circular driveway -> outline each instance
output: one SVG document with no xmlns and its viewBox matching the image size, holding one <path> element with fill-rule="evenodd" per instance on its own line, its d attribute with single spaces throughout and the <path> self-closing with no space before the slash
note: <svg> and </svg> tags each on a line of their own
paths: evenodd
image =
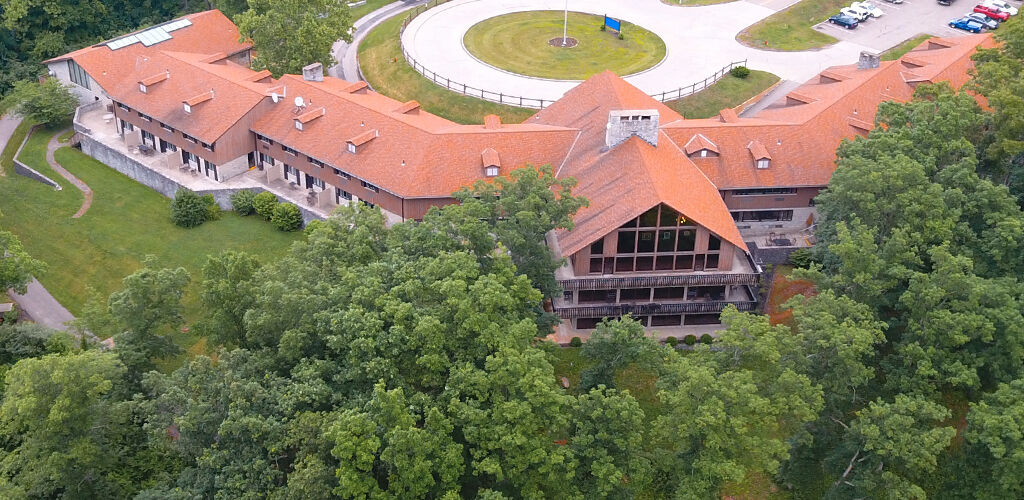
<svg viewBox="0 0 1024 500">
<path fill-rule="evenodd" d="M 741 44 L 734 39 L 742 29 L 775 12 L 759 4 L 745 1 L 697 7 L 673 7 L 656 0 L 568 0 L 568 10 L 618 18 L 651 30 L 665 41 L 667 49 L 666 58 L 652 69 L 627 77 L 627 81 L 649 94 L 668 92 L 703 80 L 731 62 L 746 60 L 749 68 L 772 72 L 784 80 L 805 81 L 829 66 L 856 63 L 861 50 L 871 50 L 861 45 L 843 41 L 822 50 L 798 52 L 779 52 L 754 49 Z M 508 96 L 521 96 L 532 99 L 556 100 L 580 82 L 538 79 L 509 73 L 480 62 L 467 52 L 462 43 L 464 33 L 476 23 L 495 16 L 512 12 L 539 10 L 563 10 L 566 0 L 454 0 L 424 12 L 411 22 L 402 36 L 403 47 L 413 59 L 428 70 L 452 81 Z"/>
</svg>

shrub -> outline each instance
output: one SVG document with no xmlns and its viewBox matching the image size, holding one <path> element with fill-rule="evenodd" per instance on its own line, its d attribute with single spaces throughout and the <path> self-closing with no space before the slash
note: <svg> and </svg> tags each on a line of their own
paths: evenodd
<svg viewBox="0 0 1024 500">
<path fill-rule="evenodd" d="M 278 204 L 274 209 L 271 221 L 278 229 L 284 231 L 293 231 L 302 227 L 302 215 L 300 209 L 295 205 L 287 202 Z"/>
<path fill-rule="evenodd" d="M 221 210 L 219 206 L 215 200 L 212 194 L 207 194 L 202 196 L 202 200 L 205 205 L 207 213 L 206 221 L 219 220 L 221 217 Z"/>
<path fill-rule="evenodd" d="M 277 197 L 271 193 L 265 191 L 255 195 L 252 204 L 255 212 L 267 220 L 271 220 L 278 203 Z"/>
<path fill-rule="evenodd" d="M 789 256 L 789 263 L 798 268 L 806 268 L 810 267 L 810 264 L 814 262 L 814 256 L 810 249 L 804 248 L 800 248 L 793 251 Z"/>
<path fill-rule="evenodd" d="M 678 344 L 678 340 L 676 337 L 672 336 L 668 336 L 665 340 L 665 344 L 670 347 L 676 347 Z"/>
<path fill-rule="evenodd" d="M 15 83 L 12 90 L 0 105 L 0 110 L 9 109 L 33 122 L 50 125 L 54 125 L 65 122 L 70 118 L 78 104 L 78 99 L 68 91 L 71 86 L 65 86 L 55 78 L 50 78 L 42 83 L 31 81 L 20 81 Z"/>
<path fill-rule="evenodd" d="M 602 24 L 600 27 L 600 31 L 606 31 L 607 27 L 605 24 Z"/>
<path fill-rule="evenodd" d="M 209 214 L 206 200 L 190 190 L 181 187 L 176 193 L 174 198 L 170 203 L 172 221 L 179 226 L 187 228 L 196 227 L 208 220 Z"/>
<path fill-rule="evenodd" d="M 710 344 L 714 341 L 713 337 L 709 334 L 702 334 L 700 338 L 700 342 L 704 344 Z"/>
<path fill-rule="evenodd" d="M 576 336 L 573 336 L 568 344 L 572 347 L 581 347 L 582 345 L 582 341 L 580 337 Z"/>
<path fill-rule="evenodd" d="M 623 33 L 620 32 L 618 35 L 618 39 L 620 40 L 624 40 L 624 36 Z"/>
<path fill-rule="evenodd" d="M 683 342 L 685 345 L 692 346 L 696 344 L 697 340 L 696 336 L 691 334 L 689 334 L 684 337 Z"/>
<path fill-rule="evenodd" d="M 230 199 L 235 212 L 243 216 L 251 215 L 255 211 L 253 203 L 256 195 L 252 190 L 242 190 L 233 194 Z"/>
<path fill-rule="evenodd" d="M 750 74 L 750 69 L 744 66 L 735 66 L 730 71 L 730 75 L 737 78 L 746 79 Z"/>
<path fill-rule="evenodd" d="M 14 304 L 11 310 L 4 313 L 0 314 L 0 324 L 5 324 L 10 325 L 14 324 L 18 320 L 20 313 L 18 305 Z"/>
</svg>

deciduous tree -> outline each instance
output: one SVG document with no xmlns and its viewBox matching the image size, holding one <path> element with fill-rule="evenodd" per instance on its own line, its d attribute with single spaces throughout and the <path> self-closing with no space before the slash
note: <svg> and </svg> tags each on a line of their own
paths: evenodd
<svg viewBox="0 0 1024 500">
<path fill-rule="evenodd" d="M 5 231 L 0 231 L 0 290 L 14 289 L 17 293 L 25 293 L 27 284 L 32 280 L 33 276 L 42 274 L 46 269 L 45 263 L 32 258 L 26 251 L 17 237 L 12 233 Z"/>
<path fill-rule="evenodd" d="M 344 3 L 331 0 L 249 0 L 249 9 L 237 15 L 234 19 L 243 37 L 252 41 L 256 55 L 252 65 L 257 69 L 268 69 L 276 78 L 286 73 L 300 74 L 303 67 L 311 63 L 320 62 L 325 69 L 337 63 L 331 53 L 332 46 L 337 40 L 352 41 L 350 11 Z"/>
</svg>

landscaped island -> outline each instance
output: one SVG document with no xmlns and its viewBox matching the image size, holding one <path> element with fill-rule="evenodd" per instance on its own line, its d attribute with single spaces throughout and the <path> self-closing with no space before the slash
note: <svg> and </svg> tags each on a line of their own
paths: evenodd
<svg viewBox="0 0 1024 500">
<path fill-rule="evenodd" d="M 488 64 L 513 73 L 551 79 L 583 80 L 604 70 L 610 70 L 620 76 L 630 75 L 653 67 L 665 57 L 666 45 L 656 34 L 637 26 L 622 21 L 622 37 L 610 30 L 602 30 L 603 17 L 595 15 L 572 12 L 568 13 L 567 46 L 562 46 L 563 11 L 534 11 L 508 14 L 490 18 L 475 25 L 468 30 L 464 38 L 464 46 L 476 58 Z"/>
</svg>

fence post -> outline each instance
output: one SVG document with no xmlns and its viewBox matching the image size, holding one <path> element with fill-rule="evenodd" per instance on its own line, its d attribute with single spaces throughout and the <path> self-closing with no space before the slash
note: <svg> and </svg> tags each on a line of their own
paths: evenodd
<svg viewBox="0 0 1024 500">
<path fill-rule="evenodd" d="M 499 93 L 499 103 L 503 103 L 503 94 L 501 93 Z"/>
<path fill-rule="evenodd" d="M 446 88 L 450 89 L 450 79 L 448 78 L 446 78 Z"/>
</svg>

